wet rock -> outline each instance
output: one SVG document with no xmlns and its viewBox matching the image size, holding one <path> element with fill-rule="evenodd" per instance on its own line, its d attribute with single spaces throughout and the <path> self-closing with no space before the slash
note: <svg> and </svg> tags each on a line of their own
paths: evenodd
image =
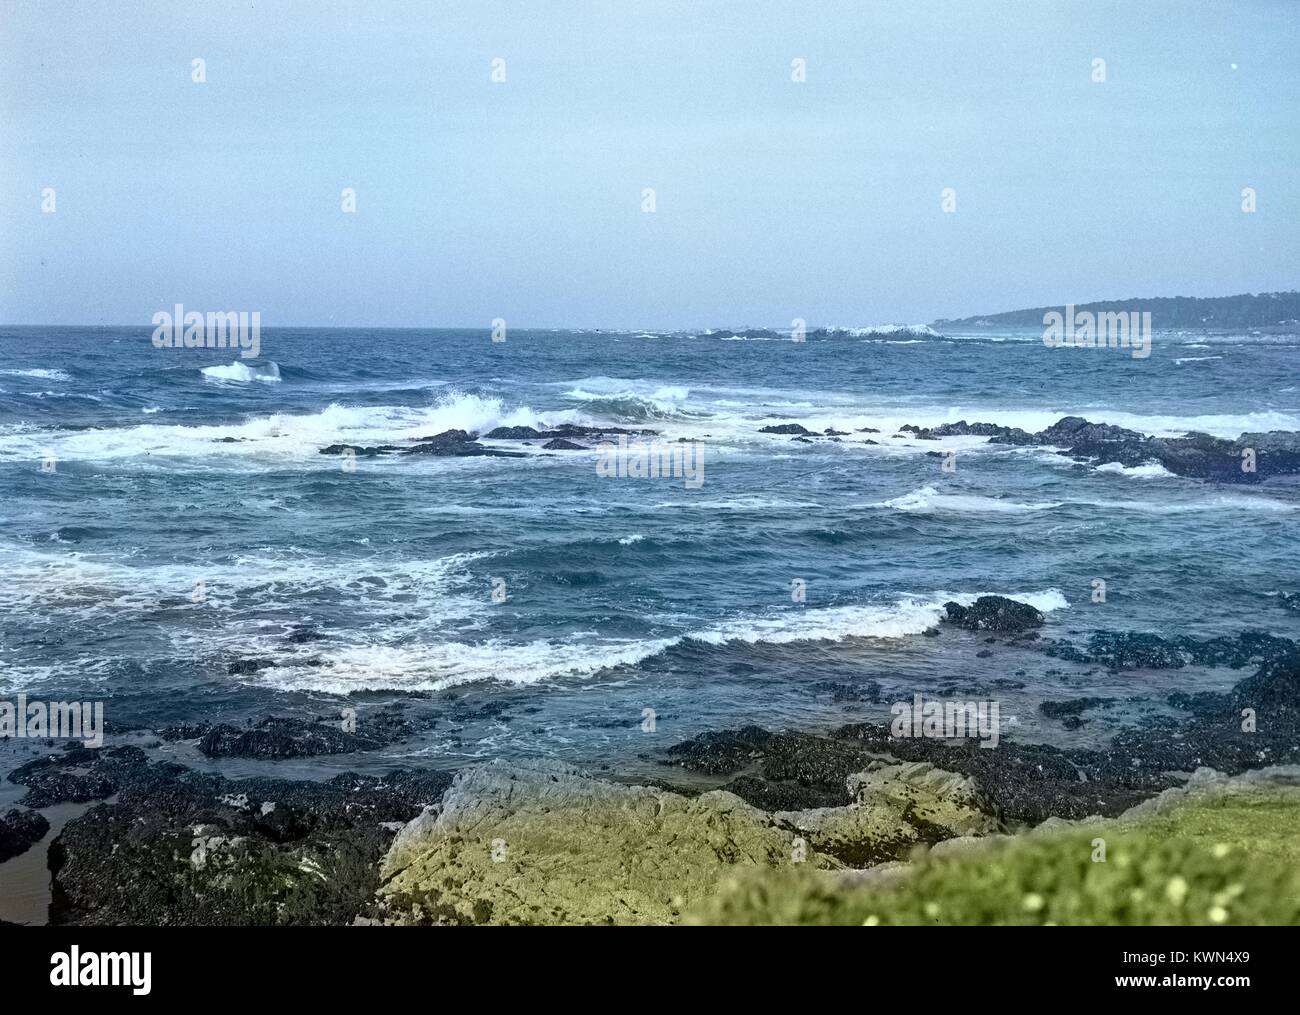
<svg viewBox="0 0 1300 1015">
<path fill-rule="evenodd" d="M 814 693 L 828 695 L 835 701 L 857 701 L 872 702 L 880 699 L 881 687 L 877 681 L 871 680 L 859 683 L 823 680 L 813 683 L 810 688 Z"/>
<path fill-rule="evenodd" d="M 1167 638 L 1148 633 L 1101 631 L 1091 635 L 1085 648 L 1080 649 L 1065 641 L 1045 642 L 1042 647 L 1046 654 L 1074 662 L 1104 665 L 1114 670 L 1142 668 L 1149 669 L 1178 669 L 1190 664 L 1219 667 L 1240 668 L 1286 657 L 1298 650 L 1293 640 L 1260 632 L 1244 632 L 1234 637 L 1197 638 L 1186 636 Z"/>
<path fill-rule="evenodd" d="M 759 433 L 765 433 L 783 435 L 813 435 L 813 433 L 801 425 L 796 423 L 771 425 L 760 428 Z"/>
<path fill-rule="evenodd" d="M 843 431 L 839 431 L 832 428 L 826 428 L 823 432 L 825 436 L 840 437 L 847 436 L 849 432 Z"/>
<path fill-rule="evenodd" d="M 336 721 L 332 724 L 295 719 L 268 717 L 251 729 L 242 729 L 225 724 L 214 726 L 203 735 L 198 745 L 200 751 L 210 757 L 240 757 L 270 759 L 292 758 L 373 750 L 383 746 L 383 741 L 344 732 Z"/>
<path fill-rule="evenodd" d="M 503 440 L 501 439 L 521 440 L 534 439 L 540 436 L 541 432 L 529 426 L 514 426 L 512 427 L 497 427 L 483 435 L 483 439 Z"/>
<path fill-rule="evenodd" d="M 585 446 L 560 438 L 555 438 L 542 445 L 542 450 L 588 450 Z"/>
<path fill-rule="evenodd" d="M 331 445 L 321 449 L 318 453 L 328 455 L 340 455 L 349 450 L 357 457 L 375 457 L 380 455 L 404 451 L 403 447 L 395 445 L 384 445 L 372 447 L 366 447 L 341 443 Z"/>
<path fill-rule="evenodd" d="M 420 438 L 415 446 L 403 450 L 405 454 L 415 454 L 445 457 L 522 457 L 525 453 L 488 448 L 478 443 L 473 435 L 462 429 L 452 429 L 436 435 Z"/>
<path fill-rule="evenodd" d="M 1030 436 L 1023 431 L 1015 428 L 980 422 L 968 423 L 963 419 L 955 423 L 944 424 L 930 429 L 930 432 L 936 437 L 963 436 L 1009 437 L 1021 435 Z"/>
<path fill-rule="evenodd" d="M 990 631 L 1004 634 L 1022 632 L 1042 625 L 1044 621 L 1042 613 L 1033 606 L 998 596 L 981 596 L 969 608 L 951 601 L 944 604 L 947 622 L 971 631 Z"/>
<path fill-rule="evenodd" d="M 1093 423 L 1081 417 L 1070 416 L 1035 434 L 1029 435 L 1019 431 L 995 434 L 989 443 L 1028 444 L 1062 447 L 1072 457 L 1097 465 L 1114 463 L 1129 468 L 1155 462 L 1177 476 L 1231 483 L 1254 483 L 1270 476 L 1300 474 L 1300 433 L 1288 431 L 1242 434 L 1235 442 L 1202 433 L 1191 433 L 1175 438 L 1152 437 L 1124 427 Z M 1253 452 L 1254 471 L 1243 470 L 1243 452 Z"/>
<path fill-rule="evenodd" d="M 1072 716 L 1077 717 L 1084 711 L 1096 707 L 1103 707 L 1114 703 L 1114 698 L 1088 696 L 1062 701 L 1047 701 L 1040 703 L 1039 710 L 1045 717 L 1053 719 L 1065 719 Z"/>
<path fill-rule="evenodd" d="M 1060 419 L 1057 423 L 1037 433 L 1038 443 L 1070 447 L 1088 443 L 1146 441 L 1148 436 L 1137 431 L 1113 425 L 1092 423 L 1082 417 L 1071 416 Z"/>
<path fill-rule="evenodd" d="M 20 810 L 15 807 L 0 817 L 0 863 L 25 852 L 43 838 L 49 830 L 49 823 L 39 812 L 32 810 Z"/>
<path fill-rule="evenodd" d="M 399 704 L 354 718 L 356 728 L 346 729 L 341 717 L 266 717 L 251 727 L 242 728 L 226 724 L 210 726 L 201 736 L 198 745 L 200 751 L 210 757 L 243 757 L 269 760 L 337 754 L 374 750 L 411 736 L 419 731 L 436 725 L 436 719 L 426 716 L 417 721 L 405 717 Z"/>
<path fill-rule="evenodd" d="M 380 860 L 399 826 L 437 799 L 451 780 L 441 773 L 392 773 L 381 778 L 343 774 L 323 783 L 263 779 L 231 780 L 162 762 L 142 768 L 123 784 L 116 803 L 99 805 L 69 822 L 50 847 L 52 881 L 52 924 L 228 925 L 347 924 L 372 913 Z"/>
<path fill-rule="evenodd" d="M 211 723 L 204 721 L 190 723 L 185 723 L 163 727 L 157 731 L 160 738 L 166 742 L 172 742 L 196 740 L 205 735 L 211 728 Z"/>
<path fill-rule="evenodd" d="M 732 775 L 736 777 L 722 787 L 767 810 L 791 810 L 844 805 L 852 802 L 845 785 L 849 774 L 865 769 L 872 759 L 868 752 L 849 742 L 792 731 L 773 733 L 754 725 L 735 730 L 708 732 L 668 748 L 664 762 L 704 775 Z"/>
<path fill-rule="evenodd" d="M 26 787 L 27 791 L 19 803 L 30 808 L 42 808 L 61 803 L 82 803 L 109 797 L 137 775 L 146 764 L 144 752 L 138 747 L 101 748 L 97 749 L 74 746 L 61 752 L 28 762 L 9 773 L 8 781 Z"/>
<path fill-rule="evenodd" d="M 640 429 L 609 426 L 590 426 L 565 423 L 542 432 L 536 435 L 541 438 L 572 438 L 597 439 L 606 437 L 623 435 L 632 436 L 652 436 L 657 435 L 658 431 L 644 428 Z"/>
<path fill-rule="evenodd" d="M 298 626 L 285 635 L 285 642 L 292 645 L 303 644 L 313 641 L 326 639 L 326 635 L 314 628 L 307 626 Z"/>
</svg>

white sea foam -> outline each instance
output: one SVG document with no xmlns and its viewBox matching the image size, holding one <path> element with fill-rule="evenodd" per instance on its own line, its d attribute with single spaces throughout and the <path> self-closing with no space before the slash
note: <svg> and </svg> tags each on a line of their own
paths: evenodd
<svg viewBox="0 0 1300 1015">
<path fill-rule="evenodd" d="M 1094 471 L 1105 473 L 1113 473 L 1135 478 L 1148 479 L 1153 478 L 1174 477 L 1175 474 L 1167 470 L 1158 462 L 1149 462 L 1139 466 L 1127 467 L 1115 462 L 1098 465 Z"/>
<path fill-rule="evenodd" d="M 938 624 L 944 614 L 943 603 L 950 600 L 968 605 L 985 593 L 935 593 L 930 597 L 905 597 L 892 604 L 791 610 L 767 616 L 739 618 L 718 622 L 675 637 L 644 640 L 603 638 L 591 631 L 564 637 L 518 643 L 493 638 L 481 642 L 379 643 L 354 646 L 325 656 L 329 665 L 306 667 L 292 664 L 264 670 L 240 678 L 253 683 L 271 683 L 279 688 L 344 693 L 362 688 L 421 690 L 439 690 L 460 684 L 490 680 L 529 685 L 570 677 L 585 677 L 620 666 L 633 666 L 689 641 L 718 646 L 733 642 L 779 644 L 802 642 L 840 642 L 850 639 L 897 640 L 917 635 Z M 1007 594 L 1007 598 L 1028 603 L 1046 613 L 1069 606 L 1059 589 Z M 319 645 L 311 647 L 313 656 L 322 654 Z"/>
<path fill-rule="evenodd" d="M 247 383 L 251 382 L 270 383 L 281 383 L 281 378 L 279 365 L 271 360 L 262 365 L 252 366 L 237 360 L 229 364 L 205 367 L 200 372 L 207 379 L 213 381 Z"/>
<path fill-rule="evenodd" d="M 1176 358 L 1174 361 L 1176 365 L 1182 365 L 1186 363 L 1202 362 L 1222 359 L 1222 356 L 1214 356 L 1188 357 Z"/>
<path fill-rule="evenodd" d="M 1059 507 L 1062 502 L 1034 502 L 1024 503 L 976 495 L 960 494 L 941 494 L 932 486 L 927 485 L 901 496 L 867 505 L 868 507 L 885 508 L 912 513 L 954 512 L 961 513 L 1017 513 L 1038 511 Z"/>
<path fill-rule="evenodd" d="M 527 425 L 541 427 L 581 420 L 576 414 L 562 411 L 541 416 L 527 407 L 508 407 L 501 399 L 450 391 L 431 407 L 351 407 L 335 403 L 316 413 L 262 415 L 240 423 L 185 426 L 156 424 L 77 431 L 43 431 L 24 425 L 0 425 L 0 455 L 39 459 L 48 447 L 60 461 L 107 461 L 143 457 L 202 459 L 206 458 L 241 459 L 256 467 L 287 459 L 325 464 L 318 451 L 334 443 L 366 445 L 411 441 L 452 429 L 482 432 L 497 426 Z"/>
<path fill-rule="evenodd" d="M 61 369 L 31 368 L 26 369 L 0 369 L 0 376 L 26 377 L 61 382 L 71 381 L 70 375 Z"/>
</svg>

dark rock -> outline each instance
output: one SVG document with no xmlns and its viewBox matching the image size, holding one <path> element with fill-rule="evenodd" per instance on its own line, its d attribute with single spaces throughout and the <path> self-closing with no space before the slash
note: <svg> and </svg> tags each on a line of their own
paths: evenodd
<svg viewBox="0 0 1300 1015">
<path fill-rule="evenodd" d="M 542 450 L 588 450 L 585 446 L 560 438 L 555 438 L 542 445 Z"/>
<path fill-rule="evenodd" d="M 645 436 L 657 435 L 658 431 L 650 429 L 633 429 L 617 427 L 589 426 L 565 423 L 536 435 L 541 438 L 579 438 L 596 439 L 612 435 Z"/>
<path fill-rule="evenodd" d="M 164 727 L 157 732 L 162 740 L 169 742 L 196 740 L 208 732 L 211 728 L 211 724 L 207 722 L 196 722 Z"/>
<path fill-rule="evenodd" d="M 409 737 L 436 724 L 436 720 L 427 716 L 414 721 L 402 713 L 403 705 L 397 704 L 356 718 L 356 729 L 345 729 L 341 717 L 320 717 L 304 718 L 266 717 L 250 728 L 241 728 L 227 724 L 212 725 L 203 733 L 198 745 L 201 752 L 210 757 L 239 757 L 273 759 L 316 756 L 374 750 Z"/>
<path fill-rule="evenodd" d="M 860 684 L 838 681 L 821 680 L 812 684 L 810 689 L 815 693 L 828 695 L 835 701 L 856 701 L 871 702 L 880 700 L 881 688 L 880 684 L 873 679 Z"/>
<path fill-rule="evenodd" d="M 1300 474 L 1300 433 L 1289 431 L 1243 434 L 1234 442 L 1202 433 L 1191 433 L 1175 438 L 1150 437 L 1137 431 L 1113 425 L 1092 423 L 1082 417 L 1070 416 L 1033 435 L 1011 430 L 993 435 L 990 443 L 1050 445 L 1065 448 L 1069 456 L 1098 465 L 1114 463 L 1129 468 L 1155 462 L 1173 474 L 1183 477 L 1234 483 L 1254 483 L 1271 476 Z M 1255 469 L 1249 472 L 1243 470 L 1243 451 L 1254 451 Z M 935 433 L 942 433 L 945 428 L 936 428 Z"/>
<path fill-rule="evenodd" d="M 49 823 L 38 811 L 13 808 L 0 817 L 0 863 L 25 852 L 43 838 L 49 830 Z"/>
<path fill-rule="evenodd" d="M 1032 606 L 999 596 L 980 596 L 970 608 L 953 602 L 945 602 L 946 621 L 971 631 L 991 631 L 999 633 L 1016 633 L 1043 625 L 1044 619 L 1042 613 Z"/>
<path fill-rule="evenodd" d="M 101 804 L 69 822 L 49 848 L 52 879 L 51 923 L 59 925 L 234 925 L 349 924 L 372 913 L 372 901 L 379 882 L 379 862 L 399 826 L 439 799 L 451 780 L 446 774 L 396 772 L 380 777 L 344 774 L 322 783 L 267 779 L 231 780 L 160 762 L 142 769 L 123 785 L 115 804 Z"/>
<path fill-rule="evenodd" d="M 787 424 L 771 425 L 760 428 L 759 433 L 765 433 L 787 435 L 810 435 L 814 432 L 808 430 L 800 424 L 792 423 Z"/>
<path fill-rule="evenodd" d="M 1144 441 L 1148 439 L 1145 434 L 1125 428 L 1106 424 L 1094 424 L 1081 417 L 1070 416 L 1065 417 L 1036 435 L 1039 443 L 1069 447 L 1084 443 L 1125 441 Z"/>
<path fill-rule="evenodd" d="M 144 752 L 138 747 L 98 748 L 74 747 L 61 753 L 34 760 L 14 769 L 8 776 L 9 782 L 27 787 L 27 793 L 18 803 L 31 808 L 43 808 L 59 803 L 82 803 L 109 797 L 128 781 L 136 776 L 146 763 Z"/>
<path fill-rule="evenodd" d="M 1063 719 L 1067 717 L 1080 715 L 1084 711 L 1094 707 L 1110 705 L 1114 702 L 1113 698 L 1096 697 L 1092 696 L 1060 701 L 1047 701 L 1040 703 L 1039 710 L 1044 716 L 1054 719 Z"/>
<path fill-rule="evenodd" d="M 542 432 L 528 426 L 516 426 L 512 427 L 497 427 L 483 435 L 483 439 L 503 440 L 501 439 L 521 440 L 538 438 Z"/>
<path fill-rule="evenodd" d="M 487 448 L 477 443 L 474 436 L 461 429 L 452 429 L 433 436 L 421 438 L 415 446 L 404 450 L 404 454 L 415 454 L 445 457 L 522 457 L 526 453 Z"/>
<path fill-rule="evenodd" d="M 462 429 L 449 429 L 436 435 L 417 438 L 417 443 L 438 446 L 453 446 L 475 440 L 477 435 L 473 435 Z"/>
<path fill-rule="evenodd" d="M 1066 642 L 1047 643 L 1044 647 L 1047 654 L 1073 662 L 1104 665 L 1111 669 L 1180 669 L 1189 664 L 1236 669 L 1286 657 L 1296 651 L 1296 643 L 1289 639 L 1260 632 L 1244 632 L 1235 637 L 1201 639 L 1183 636 L 1167 639 L 1150 633 L 1101 631 L 1092 634 L 1085 649 L 1081 650 Z"/>
<path fill-rule="evenodd" d="M 823 431 L 824 435 L 838 437 L 847 436 L 849 432 L 843 431 L 839 431 L 832 428 L 828 428 Z"/>
<path fill-rule="evenodd" d="M 384 454 L 404 451 L 402 447 L 394 445 L 384 445 L 373 447 L 365 447 L 347 444 L 334 444 L 321 449 L 318 453 L 329 455 L 340 455 L 345 451 L 351 450 L 356 457 L 373 457 Z"/>
<path fill-rule="evenodd" d="M 372 750 L 384 746 L 382 741 L 344 731 L 337 721 L 332 724 L 295 719 L 271 717 L 263 720 L 253 729 L 242 729 L 225 724 L 214 725 L 199 741 L 199 751 L 210 757 L 240 757 L 273 759 L 314 756 Z"/>
<path fill-rule="evenodd" d="M 1011 437 L 1025 432 L 1016 428 L 1007 427 L 989 423 L 967 423 L 964 419 L 954 423 L 945 424 L 931 428 L 930 432 L 937 437 L 958 436 L 964 436 Z"/>
</svg>

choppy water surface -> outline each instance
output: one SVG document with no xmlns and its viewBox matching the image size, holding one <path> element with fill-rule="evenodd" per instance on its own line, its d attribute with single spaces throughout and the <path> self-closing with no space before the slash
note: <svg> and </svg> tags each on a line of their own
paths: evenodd
<svg viewBox="0 0 1300 1015">
<path fill-rule="evenodd" d="M 147 329 L 3 328 L 0 339 L 0 696 L 106 698 L 110 720 L 151 724 L 329 711 L 349 692 L 430 692 L 449 712 L 434 730 L 370 757 L 314 760 L 309 767 L 384 765 L 414 755 L 437 765 L 499 755 L 554 754 L 612 766 L 701 730 L 741 724 L 816 726 L 887 715 L 889 702 L 951 686 L 998 689 L 1021 734 L 1059 742 L 1101 736 L 1177 688 L 1226 687 L 1242 674 L 1194 670 L 1114 675 L 1000 647 L 981 659 L 974 635 L 927 636 L 947 599 L 993 592 L 1021 597 L 1047 611 L 1049 638 L 1101 628 L 1206 635 L 1253 629 L 1300 637 L 1300 615 L 1282 608 L 1277 592 L 1300 589 L 1296 542 L 1300 489 L 1286 481 L 1228 488 L 1172 477 L 1158 467 L 1090 469 L 1046 449 L 990 445 L 982 438 L 894 439 L 899 426 L 980 420 L 1037 430 L 1070 413 L 1158 434 L 1300 429 L 1300 336 L 1156 335 L 1151 358 L 1138 362 L 1120 351 L 1054 350 L 1021 333 L 924 338 L 850 335 L 804 342 L 622 333 L 513 332 L 498 344 L 485 331 L 265 330 L 257 360 L 220 350 L 154 349 Z M 449 430 L 566 423 L 647 427 L 702 443 L 705 482 L 598 477 L 595 452 L 544 452 L 537 441 L 523 458 L 363 457 L 351 474 L 323 446 L 399 443 Z M 1038 716 L 1038 701 L 1098 693 L 1127 700 L 1072 734 Z M 849 434 L 812 445 L 757 431 L 783 421 Z M 269 658 L 275 665 L 231 675 L 232 661 Z M 957 471 L 945 473 L 935 451 L 957 450 Z M 1094 577 L 1108 581 L 1106 604 L 1090 602 Z M 792 601 L 793 579 L 806 581 L 806 602 Z M 496 578 L 505 579 L 506 602 L 491 601 Z M 643 731 L 644 708 L 655 710 L 654 733 Z"/>
</svg>

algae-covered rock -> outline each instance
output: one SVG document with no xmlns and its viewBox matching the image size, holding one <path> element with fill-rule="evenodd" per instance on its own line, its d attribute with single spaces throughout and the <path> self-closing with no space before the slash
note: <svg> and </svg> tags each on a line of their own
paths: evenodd
<svg viewBox="0 0 1300 1015">
<path fill-rule="evenodd" d="M 1295 770 L 1274 769 L 1233 779 L 1202 771 L 1185 787 L 1171 791 L 1114 819 L 1055 823 L 1028 835 L 980 840 L 926 854 L 907 868 L 891 868 L 890 876 L 852 885 L 844 877 L 799 870 L 739 872 L 725 880 L 718 895 L 692 910 L 684 922 L 742 924 L 1101 924 L 1146 925 L 1300 924 L 1300 783 Z"/>
<path fill-rule="evenodd" d="M 835 866 L 835 862 L 798 842 L 798 835 L 732 794 L 717 790 L 692 798 L 658 789 L 601 782 L 567 765 L 551 762 L 508 764 L 496 761 L 460 772 L 439 806 L 430 808 L 400 831 L 383 864 L 381 893 L 390 920 L 415 923 L 660 924 L 676 922 L 683 907 L 712 893 L 723 874 L 736 867 Z"/>
<path fill-rule="evenodd" d="M 998 823 L 977 807 L 975 785 L 969 778 L 940 769 L 927 762 L 880 765 L 848 777 L 847 788 L 855 802 L 849 806 L 774 813 L 774 817 L 806 832 L 812 848 L 828 854 L 851 866 L 862 867 L 905 857 L 916 844 L 935 842 L 954 837 L 999 832 Z"/>
</svg>

